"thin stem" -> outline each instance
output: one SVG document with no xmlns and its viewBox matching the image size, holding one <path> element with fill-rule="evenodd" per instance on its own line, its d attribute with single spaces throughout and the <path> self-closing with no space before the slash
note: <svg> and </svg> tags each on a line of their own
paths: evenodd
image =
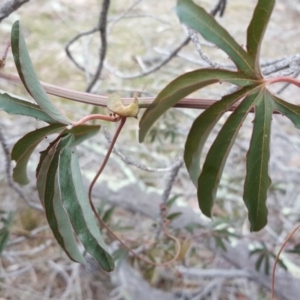
<svg viewBox="0 0 300 300">
<path fill-rule="evenodd" d="M 77 91 L 64 88 L 54 85 L 43 82 L 40 82 L 43 87 L 48 94 L 83 103 L 91 104 L 97 106 L 107 107 L 107 96 L 87 93 Z M 218 100 L 209 99 L 191 98 L 182 98 L 174 107 L 205 109 L 209 107 Z M 23 85 L 18 75 L 14 74 L 5 73 L 0 71 L 0 78 L 8 80 L 8 81 Z M 139 108 L 146 108 L 154 101 L 155 97 L 139 97 Z M 134 98 L 122 98 L 122 102 L 127 105 L 133 102 Z M 233 106 L 233 110 L 234 108 L 237 106 Z"/>
<path fill-rule="evenodd" d="M 108 33 L 110 33 L 115 24 L 125 17 L 132 9 L 142 1 L 144 0 L 136 0 L 131 6 L 124 11 L 116 18 L 112 21 L 108 27 Z"/>
<path fill-rule="evenodd" d="M 82 71 L 87 72 L 86 68 L 85 68 L 78 63 L 73 56 L 70 50 L 71 45 L 77 41 L 80 38 L 84 36 L 90 35 L 98 31 L 98 27 L 95 27 L 87 31 L 79 33 L 68 42 L 65 48 L 66 53 L 69 58 L 75 65 L 78 68 Z M 90 72 L 89 75 L 92 75 Z"/>
<path fill-rule="evenodd" d="M 114 153 L 118 156 L 128 165 L 132 165 L 139 169 L 140 169 L 147 172 L 153 172 L 157 173 L 162 172 L 169 172 L 173 170 L 177 165 L 178 163 L 177 161 L 172 165 L 168 167 L 160 168 L 152 168 L 145 165 L 135 160 L 130 157 L 125 155 L 121 150 L 117 149 L 117 147 L 114 147 L 113 149 L 113 153 Z M 105 126 L 103 127 L 104 135 L 105 137 L 108 142 L 111 143 L 112 139 L 110 134 L 107 128 Z"/>
<path fill-rule="evenodd" d="M 280 249 L 276 257 L 273 268 L 272 272 L 272 276 L 271 293 L 271 300 L 275 299 L 274 298 L 275 282 L 275 274 L 276 268 L 280 255 L 284 248 L 287 243 L 290 239 L 300 227 L 300 224 L 297 224 L 290 234 L 289 234 L 280 248 Z"/>
<path fill-rule="evenodd" d="M 9 43 L 8 41 L 4 51 L 2 58 L 0 60 L 0 68 L 3 68 L 5 65 L 6 59 L 8 52 L 9 49 L 11 45 L 10 41 Z"/>
<path fill-rule="evenodd" d="M 130 74 L 125 74 L 119 71 L 117 71 L 107 63 L 106 62 L 105 68 L 106 68 L 115 75 L 123 79 L 134 79 L 142 77 L 150 74 L 158 70 L 165 65 L 175 57 L 180 52 L 183 47 L 187 45 L 190 41 L 190 37 L 189 36 L 184 38 L 184 39 L 176 48 L 171 51 L 167 57 L 157 64 L 142 72 L 134 74 L 128 75 Z"/>
<path fill-rule="evenodd" d="M 81 119 L 80 120 L 73 123 L 72 126 L 73 127 L 84 124 L 89 121 L 92 120 L 102 120 L 112 122 L 117 122 L 121 119 L 120 118 L 119 116 L 109 116 L 101 114 L 93 114 L 86 116 Z"/>
<path fill-rule="evenodd" d="M 286 83 L 285 85 L 276 92 L 276 94 L 280 95 L 285 89 L 289 87 L 290 83 Z M 296 73 L 294 77 L 295 78 L 296 78 L 300 75 L 300 71 L 296 72 Z"/>
<path fill-rule="evenodd" d="M 77 91 L 63 88 L 61 87 L 43 82 L 40 82 L 43 87 L 47 93 L 56 96 L 64 98 L 69 100 L 83 103 L 90 104 L 97 106 L 107 107 L 107 96 L 87 93 Z M 207 109 L 212 105 L 219 100 L 212 99 L 190 98 L 184 98 L 174 105 L 174 107 L 197 109 Z M 296 85 L 300 87 L 300 82 L 294 78 L 290 77 L 280 77 L 280 79 L 276 78 L 265 79 L 264 83 L 269 84 L 286 81 Z M 7 80 L 14 83 L 21 84 L 22 83 L 18 75 L 14 74 L 5 73 L 0 71 L 0 78 Z M 139 108 L 146 108 L 150 106 L 153 101 L 154 101 L 155 97 L 139 97 Z M 121 98 L 124 105 L 128 105 L 134 101 L 134 98 Z M 228 111 L 234 111 L 241 102 L 238 102 L 232 105 Z M 274 110 L 274 114 L 278 114 L 280 113 Z"/>
<path fill-rule="evenodd" d="M 127 118 L 125 117 L 121 117 L 121 121 L 119 125 L 111 143 L 104 159 L 100 168 L 96 174 L 93 180 L 90 185 L 88 195 L 89 195 L 90 203 L 92 203 L 91 199 L 92 197 L 92 191 L 94 186 L 96 182 L 106 165 L 111 153 L 115 143 L 125 123 Z"/>
<path fill-rule="evenodd" d="M 99 216 L 95 207 L 92 201 L 92 191 L 95 184 L 100 175 L 105 167 L 118 137 L 126 121 L 127 117 L 121 117 L 121 121 L 113 138 L 110 145 L 103 162 L 101 166 L 90 185 L 88 195 L 90 204 L 93 211 L 101 226 L 105 228 L 111 237 L 119 241 L 121 245 L 136 257 L 145 262 L 152 265 L 157 266 L 164 266 L 169 264 L 175 261 L 178 257 L 180 253 L 181 248 L 180 241 L 174 236 L 169 233 L 166 228 L 169 222 L 169 220 L 164 221 L 163 230 L 165 235 L 174 241 L 176 245 L 176 254 L 171 260 L 164 263 L 155 263 L 146 259 L 142 257 L 136 253 L 130 248 L 121 240 L 116 236 Z"/>
<path fill-rule="evenodd" d="M 199 39 L 197 31 L 191 28 L 187 27 L 188 32 L 189 36 L 193 43 L 195 48 L 199 55 L 201 59 L 205 62 L 211 67 L 215 69 L 216 68 L 223 68 L 222 66 L 214 62 L 202 51 L 202 47 Z"/>
<path fill-rule="evenodd" d="M 281 82 L 287 82 L 297 86 L 298 87 L 300 87 L 300 81 L 295 78 L 291 77 L 280 76 L 280 77 L 266 79 L 265 81 L 267 84 L 271 84 Z"/>
</svg>

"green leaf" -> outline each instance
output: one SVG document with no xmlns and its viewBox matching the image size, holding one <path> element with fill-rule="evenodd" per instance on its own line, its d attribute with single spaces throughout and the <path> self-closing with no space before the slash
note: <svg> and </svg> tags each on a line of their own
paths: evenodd
<svg viewBox="0 0 300 300">
<path fill-rule="evenodd" d="M 265 258 L 265 262 L 264 271 L 265 275 L 269 276 L 267 275 L 269 275 L 270 265 L 270 255 L 266 255 Z"/>
<path fill-rule="evenodd" d="M 36 179 L 37 188 L 40 200 L 42 205 L 45 207 L 45 191 L 47 180 L 48 172 L 52 161 L 56 151 L 58 141 L 62 138 L 59 136 L 48 146 L 46 150 L 40 152 L 40 158 L 36 171 Z"/>
<path fill-rule="evenodd" d="M 115 209 L 115 207 L 113 206 L 111 207 L 105 211 L 102 217 L 103 222 L 105 223 L 109 222 L 112 216 Z"/>
<path fill-rule="evenodd" d="M 3 251 L 9 239 L 10 233 L 10 228 L 12 224 L 13 217 L 13 213 L 11 212 L 9 212 L 7 218 L 2 217 L 1 220 L 3 224 L 3 226 L 0 230 L 0 256 Z"/>
<path fill-rule="evenodd" d="M 255 269 L 258 271 L 260 270 L 262 263 L 265 258 L 265 256 L 263 252 L 258 258 L 255 265 Z"/>
<path fill-rule="evenodd" d="M 193 222 L 190 223 L 183 228 L 189 232 L 189 233 L 193 234 L 195 229 L 203 229 L 203 225 Z"/>
<path fill-rule="evenodd" d="M 257 100 L 258 92 L 255 90 L 247 96 L 244 99 L 229 117 L 219 132 L 206 157 L 201 174 L 198 179 L 198 190 L 197 190 L 199 205 L 201 210 L 207 217 L 211 217 L 211 211 L 215 198 L 217 190 L 226 160 L 242 123 L 250 110 Z"/>
<path fill-rule="evenodd" d="M 294 253 L 300 255 L 300 243 L 299 243 L 295 245 L 293 249 L 285 250 L 289 253 Z"/>
<path fill-rule="evenodd" d="M 169 210 L 172 206 L 176 201 L 176 200 L 182 196 L 184 195 L 181 194 L 177 194 L 175 195 L 168 200 L 166 204 L 166 205 Z"/>
<path fill-rule="evenodd" d="M 90 253 L 103 269 L 107 271 L 112 271 L 114 268 L 114 263 L 113 259 L 107 251 L 107 247 L 104 242 L 88 200 L 87 194 L 84 189 L 81 176 L 78 160 L 76 152 L 69 147 L 66 147 L 60 151 L 59 162 L 59 168 L 58 172 L 59 176 L 59 183 L 63 204 L 68 214 L 74 230 L 76 234 L 88 253 Z"/>
<path fill-rule="evenodd" d="M 182 214 L 182 212 L 175 212 L 173 213 L 172 213 L 168 215 L 167 216 L 166 218 L 170 221 L 172 221 L 177 218 L 181 216 Z"/>
<path fill-rule="evenodd" d="M 270 18 L 275 4 L 275 0 L 259 0 L 254 11 L 251 21 L 248 27 L 247 34 L 247 50 L 249 55 L 254 63 L 254 67 L 256 75 L 262 78 L 261 74 L 260 69 L 259 59 L 261 43 L 268 24 Z"/>
<path fill-rule="evenodd" d="M 297 105 L 292 104 L 285 101 L 276 96 L 272 95 L 270 100 L 268 101 L 273 101 L 274 110 L 276 110 L 278 111 L 290 119 L 296 127 L 300 129 L 300 107 Z"/>
<path fill-rule="evenodd" d="M 58 162 L 61 149 L 67 146 L 69 141 L 73 137 L 70 135 L 63 138 L 59 137 L 49 150 L 49 156 L 44 158 L 44 164 L 41 165 L 41 170 L 48 175 L 46 177 L 46 182 L 42 190 L 39 187 L 39 192 L 44 200 L 44 205 L 47 219 L 55 238 L 59 244 L 72 261 L 81 263 L 85 263 L 85 260 L 78 248 L 75 236 L 70 222 L 69 217 L 62 204 L 62 196 L 60 192 L 60 184 L 58 180 Z M 47 162 L 49 157 L 50 163 Z"/>
<path fill-rule="evenodd" d="M 74 135 L 74 141 L 72 145 L 73 146 L 75 146 L 81 143 L 95 135 L 99 132 L 101 126 L 99 125 L 79 125 L 77 126 L 76 126 L 70 130 L 66 130 L 65 132 Z"/>
<path fill-rule="evenodd" d="M 6 227 L 5 227 L 0 230 L 0 256 L 5 247 L 9 239 L 10 233 L 8 228 Z"/>
<path fill-rule="evenodd" d="M 288 269 L 283 260 L 279 258 L 278 261 L 278 265 L 283 269 L 286 271 L 288 271 Z M 272 257 L 272 258 L 276 259 L 277 255 L 275 255 L 275 254 L 271 252 L 270 254 Z M 287 250 L 287 252 L 291 252 L 289 251 Z"/>
<path fill-rule="evenodd" d="M 200 168 L 200 158 L 203 147 L 206 141 L 208 136 L 216 124 L 224 113 L 235 103 L 240 99 L 246 95 L 252 88 L 248 88 L 244 88 L 229 95 L 224 96 L 222 99 L 212 105 L 202 113 L 199 116 L 194 122 L 191 128 L 186 141 L 184 155 L 184 159 L 186 167 L 189 173 L 191 180 L 197 188 L 198 180 L 201 171 Z"/>
<path fill-rule="evenodd" d="M 70 130 L 65 130 L 60 134 L 63 135 L 69 134 L 73 135 L 74 139 L 74 140 L 71 146 L 75 146 L 81 143 L 87 139 L 97 134 L 100 128 L 100 125 L 80 125 L 75 127 Z M 39 174 L 40 172 L 40 168 L 44 160 L 47 156 L 49 156 L 50 149 L 56 142 L 56 140 L 52 142 L 46 150 L 40 152 L 40 160 L 36 170 L 37 184 L 39 184 L 43 185 L 45 175 Z M 41 179 L 39 179 L 39 176 L 41 176 Z"/>
<path fill-rule="evenodd" d="M 39 105 L 44 112 L 59 123 L 65 124 L 69 124 L 72 122 L 61 114 L 49 99 L 45 91 L 41 85 L 34 70 L 27 48 L 26 43 L 19 24 L 19 21 L 16 21 L 13 25 L 11 33 L 11 46 L 14 58 L 15 63 L 19 76 L 28 92 Z"/>
<path fill-rule="evenodd" d="M 155 121 L 170 108 L 177 104 L 181 99 L 197 90 L 214 83 L 221 82 L 227 82 L 241 86 L 250 86 L 258 83 L 258 81 L 247 78 L 244 74 L 225 70 L 209 69 L 202 69 L 186 73 L 180 76 L 167 85 L 158 95 L 145 112 L 142 117 L 139 125 L 140 129 L 139 134 L 139 140 L 141 143 L 144 139 L 146 134 Z"/>
<path fill-rule="evenodd" d="M 269 100 L 271 96 L 268 90 L 263 90 L 259 95 L 255 107 L 255 116 L 251 141 L 247 157 L 247 171 L 244 188 L 244 201 L 248 209 L 248 217 L 251 225 L 250 228 L 251 231 L 258 231 L 264 227 L 267 222 L 267 209 L 266 205 L 267 191 L 271 183 L 271 180 L 268 174 L 268 165 L 270 154 L 270 144 L 271 124 L 273 109 L 273 103 Z"/>
<path fill-rule="evenodd" d="M 226 253 L 227 249 L 222 239 L 223 238 L 218 237 L 214 237 L 214 238 L 217 248 L 219 247 L 220 248 L 224 251 L 225 251 Z"/>
<path fill-rule="evenodd" d="M 50 116 L 43 112 L 41 108 L 37 105 L 33 103 L 13 97 L 10 95 L 6 93 L 0 93 L 0 110 L 3 110 L 9 114 L 14 114 L 28 116 L 44 121 L 50 124 L 54 123 L 58 122 L 50 117 Z"/>
<path fill-rule="evenodd" d="M 255 77 L 255 72 L 253 68 L 253 60 L 248 54 L 233 38 L 214 18 L 211 14 L 207 13 L 203 8 L 196 5 L 190 0 L 178 0 L 176 10 L 178 16 L 181 22 L 193 29 L 197 31 L 208 41 L 213 43 L 229 55 L 232 60 L 240 71 L 250 76 Z"/>
<path fill-rule="evenodd" d="M 122 248 L 119 248 L 113 252 L 112 255 L 114 259 L 116 262 L 116 268 L 118 268 L 122 262 L 123 261 L 128 258 L 128 251 L 126 249 Z"/>
<path fill-rule="evenodd" d="M 66 125 L 60 124 L 53 124 L 46 127 L 41 128 L 30 132 L 21 138 L 13 147 L 11 155 L 11 159 L 16 161 L 16 165 L 13 171 L 13 177 L 16 182 L 23 185 L 28 184 L 29 180 L 27 176 L 27 165 L 30 157 L 34 150 L 41 141 L 48 135 L 56 133 L 59 133 L 63 131 Z"/>
</svg>

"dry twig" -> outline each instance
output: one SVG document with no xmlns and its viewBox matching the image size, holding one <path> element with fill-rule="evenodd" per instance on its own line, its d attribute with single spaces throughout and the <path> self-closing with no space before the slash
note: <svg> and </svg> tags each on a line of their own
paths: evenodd
<svg viewBox="0 0 300 300">
<path fill-rule="evenodd" d="M 100 51 L 99 61 L 97 69 L 93 79 L 92 80 L 86 89 L 86 92 L 91 92 L 92 89 L 95 84 L 100 77 L 102 70 L 106 54 L 107 48 L 106 26 L 107 24 L 107 16 L 110 3 L 110 0 L 103 0 L 102 6 L 102 10 L 101 11 L 98 25 L 98 29 L 100 33 L 101 44 Z"/>
<path fill-rule="evenodd" d="M 7 17 L 12 13 L 15 11 L 24 4 L 30 1 L 31 0 L 7 0 L 3 2 L 5 3 L 0 4 L 0 22 Z"/>
</svg>

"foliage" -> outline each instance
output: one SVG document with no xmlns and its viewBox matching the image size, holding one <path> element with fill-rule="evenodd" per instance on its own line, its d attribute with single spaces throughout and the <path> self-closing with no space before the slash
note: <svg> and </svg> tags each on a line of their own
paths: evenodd
<svg viewBox="0 0 300 300">
<path fill-rule="evenodd" d="M 9 239 L 10 233 L 10 228 L 12 223 L 13 217 L 13 215 L 10 211 L 5 217 L 6 212 L 2 211 L 0 211 L 0 215 L 2 215 L 0 219 L 0 220 L 2 224 L 0 231 L 0 256 L 3 251 L 5 246 L 7 243 Z"/>
<path fill-rule="evenodd" d="M 261 270 L 263 268 L 264 273 L 267 275 L 271 274 L 270 273 L 270 260 L 271 258 L 275 259 L 277 257 L 276 256 L 273 252 L 268 249 L 265 243 L 261 242 L 259 247 L 255 248 L 254 250 L 250 251 L 250 256 L 254 255 L 258 256 L 256 262 L 255 267 L 257 271 Z M 278 261 L 279 266 L 285 270 L 287 270 L 287 268 L 283 261 L 280 258 Z"/>
<path fill-rule="evenodd" d="M 80 240 L 85 249 L 99 264 L 105 271 L 112 271 L 115 263 L 109 253 L 102 237 L 93 212 L 88 200 L 88 196 L 83 186 L 76 149 L 76 145 L 98 133 L 100 126 L 92 125 L 83 125 L 71 126 L 72 122 L 58 111 L 56 107 L 52 104 L 40 83 L 35 73 L 29 56 L 24 38 L 18 20 L 13 26 L 11 34 L 11 45 L 15 63 L 20 77 L 29 94 L 33 97 L 37 104 L 32 103 L 15 98 L 5 93 L 0 95 L 0 109 L 12 114 L 20 114 L 34 117 L 45 122 L 50 125 L 35 130 L 26 134 L 14 145 L 11 156 L 16 163 L 13 173 L 13 177 L 16 182 L 23 185 L 28 183 L 27 172 L 27 165 L 31 155 L 39 143 L 51 134 L 58 134 L 55 140 L 41 153 L 36 172 L 38 193 L 45 210 L 48 222 L 56 240 L 69 257 L 76 262 L 84 263 L 85 259 L 77 246 L 77 238 Z"/>
<path fill-rule="evenodd" d="M 203 213 L 210 217 L 217 190 L 226 160 L 242 123 L 250 111 L 254 110 L 253 132 L 247 157 L 247 172 L 244 189 L 244 200 L 249 212 L 249 220 L 253 231 L 261 230 L 267 221 L 267 210 L 266 203 L 267 191 L 271 183 L 268 172 L 269 151 L 272 114 L 278 111 L 290 118 L 296 127 L 300 127 L 299 117 L 300 109 L 272 94 L 266 87 L 274 81 L 263 78 L 260 68 L 259 59 L 260 47 L 275 1 L 259 0 L 247 31 L 247 50 L 243 49 L 222 26 L 218 24 L 212 16 L 189 0 L 178 0 L 177 13 L 181 22 L 198 31 L 209 41 L 214 43 L 230 57 L 236 66 L 236 71 L 208 68 L 197 70 L 181 75 L 166 86 L 146 111 L 140 123 L 140 141 L 143 141 L 152 124 L 170 108 L 187 95 L 217 82 L 227 82 L 238 86 L 235 91 L 225 96 L 202 113 L 194 122 L 187 137 L 184 156 L 186 166 L 193 182 L 198 190 L 199 205 Z M 11 42 L 14 59 L 19 75 L 25 87 L 37 104 L 16 98 L 5 93 L 0 95 L 0 108 L 8 113 L 30 116 L 48 123 L 48 125 L 28 133 L 14 145 L 11 155 L 12 160 L 17 161 L 13 173 L 13 179 L 18 183 L 24 185 L 29 182 L 27 175 L 27 164 L 33 152 L 41 141 L 51 134 L 58 135 L 41 154 L 36 171 L 38 193 L 45 210 L 47 220 L 56 240 L 71 260 L 84 264 L 85 258 L 77 244 L 78 239 L 85 249 L 99 264 L 105 271 L 112 271 L 114 267 L 113 257 L 109 254 L 96 222 L 87 194 L 83 187 L 76 149 L 76 146 L 97 133 L 101 126 L 76 125 L 60 112 L 51 102 L 41 85 L 34 71 L 18 21 L 12 28 Z M 209 151 L 201 169 L 200 162 L 204 145 L 210 133 L 224 113 L 232 108 L 234 104 L 239 104 L 224 124 Z M 108 100 L 108 108 L 114 113 L 136 118 L 139 109 L 137 98 L 131 106 L 124 107 L 118 95 L 111 95 Z M 226 227 L 214 226 L 210 233 L 218 247 L 226 251 L 226 243 L 232 237 L 237 237 Z M 264 271 L 269 273 L 269 259 L 274 256 L 263 244 L 262 248 L 252 250 L 251 255 L 259 255 L 256 266 L 259 270 L 264 263 Z M 0 253 L 9 237 L 9 222 L 0 230 Z M 104 222 L 109 221 L 114 211 L 114 206 L 100 213 Z M 185 229 L 190 232 L 202 227 L 196 223 L 190 223 Z M 181 216 L 181 212 L 174 212 L 166 217 L 171 221 Z M 174 138 L 172 130 L 168 128 L 165 137 Z M 178 195 L 168 201 L 167 206 L 171 207 Z M 115 253 L 115 257 L 123 257 L 124 252 Z M 190 245 L 188 240 L 183 256 Z"/>
<path fill-rule="evenodd" d="M 155 100 L 147 109 L 140 122 L 139 140 L 142 142 L 153 123 L 168 110 L 188 95 L 209 85 L 219 82 L 226 82 L 236 85 L 237 89 L 212 105 L 196 118 L 187 137 L 184 154 L 185 164 L 191 179 L 197 188 L 197 192 L 200 210 L 210 218 L 218 187 L 226 160 L 242 124 L 249 112 L 254 111 L 253 131 L 247 156 L 246 173 L 243 198 L 248 211 L 248 216 L 251 226 L 251 231 L 258 231 L 266 225 L 268 212 L 266 205 L 267 191 L 271 184 L 271 180 L 268 173 L 268 165 L 270 154 L 270 139 L 272 115 L 276 110 L 288 117 L 296 127 L 300 128 L 300 108 L 277 97 L 268 89 L 268 85 L 275 82 L 286 81 L 286 78 L 264 79 L 260 69 L 259 56 L 262 40 L 276 0 L 259 0 L 255 9 L 247 31 L 247 50 L 243 49 L 223 27 L 206 11 L 189 0 L 178 0 L 176 10 L 178 16 L 181 22 L 200 33 L 206 40 L 213 43 L 228 55 L 236 67 L 236 71 L 231 71 L 220 69 L 205 68 L 186 73 L 173 80 L 159 93 Z M 204 145 L 213 128 L 224 114 L 232 108 L 234 104 L 239 104 L 222 127 L 212 145 L 200 169 L 200 161 Z M 299 86 L 299 83 L 290 79 L 289 82 Z"/>
</svg>

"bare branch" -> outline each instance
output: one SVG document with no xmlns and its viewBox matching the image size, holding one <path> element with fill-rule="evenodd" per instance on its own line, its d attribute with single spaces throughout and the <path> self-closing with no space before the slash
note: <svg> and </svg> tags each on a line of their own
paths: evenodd
<svg viewBox="0 0 300 300">
<path fill-rule="evenodd" d="M 15 270 L 8 272 L 3 273 L 5 272 L 2 272 L 0 274 L 0 279 L 6 279 L 10 277 L 14 277 L 19 276 L 24 273 L 32 269 L 32 265 L 29 263 L 27 264 L 23 267 L 21 267 L 16 270 Z"/>
<path fill-rule="evenodd" d="M 211 10 L 211 14 L 214 16 L 216 16 L 218 13 L 219 11 L 219 16 L 222 17 L 224 13 L 227 3 L 227 0 L 218 0 L 218 2 L 215 7 Z"/>
<path fill-rule="evenodd" d="M 95 84 L 100 77 L 102 71 L 105 58 L 107 49 L 106 27 L 107 23 L 107 16 L 110 3 L 110 0 L 103 0 L 102 8 L 101 12 L 98 26 L 100 34 L 101 43 L 100 52 L 99 63 L 94 77 L 92 81 L 91 81 L 86 89 L 86 92 L 91 92 L 92 89 Z"/>
<path fill-rule="evenodd" d="M 45 243 L 41 244 L 38 246 L 31 249 L 25 250 L 15 251 L 11 250 L 11 251 L 6 250 L 2 252 L 2 255 L 7 257 L 11 257 L 28 256 L 34 256 L 40 252 L 44 251 L 47 248 L 54 243 L 53 242 L 53 241 L 49 239 L 50 240 L 46 240 Z"/>
<path fill-rule="evenodd" d="M 287 76 L 293 74 L 299 70 L 300 66 L 300 54 L 296 54 L 296 55 L 285 58 L 278 61 L 275 61 L 275 63 L 268 66 L 262 69 L 263 74 L 265 75 L 269 75 L 277 72 L 281 72 L 276 74 L 276 76 Z"/>
<path fill-rule="evenodd" d="M 207 55 L 203 53 L 201 45 L 199 40 L 197 31 L 194 30 L 188 27 L 187 28 L 189 36 L 193 43 L 196 49 L 202 60 L 206 62 L 210 67 L 215 68 L 223 68 L 223 67 L 216 63 L 210 60 L 210 59 Z"/>
<path fill-rule="evenodd" d="M 127 74 L 125 74 L 116 70 L 107 63 L 105 63 L 105 67 L 115 75 L 123 79 L 133 79 L 145 76 L 150 74 L 158 70 L 165 65 L 174 58 L 181 49 L 189 43 L 190 39 L 190 37 L 186 37 L 175 49 L 170 52 L 169 56 L 156 65 L 142 72 L 131 75 Z"/>
<path fill-rule="evenodd" d="M 206 62 L 209 66 L 213 68 L 217 68 L 226 69 L 226 67 L 224 67 L 212 61 L 202 50 L 201 44 L 199 40 L 197 31 L 193 29 L 186 26 L 188 33 L 189 36 L 202 60 Z M 214 17 L 219 12 L 220 17 L 222 17 L 224 13 L 226 6 L 227 0 L 219 0 L 216 6 L 211 11 L 211 13 Z"/>
<path fill-rule="evenodd" d="M 6 0 L 4 3 L 0 4 L 0 22 L 7 17 L 12 13 L 15 11 L 24 4 L 30 1 L 31 0 Z"/>
<path fill-rule="evenodd" d="M 209 64 L 207 62 L 203 62 L 205 61 L 199 59 L 198 56 L 195 58 L 188 56 L 179 52 L 176 56 L 179 58 L 180 58 L 195 65 L 196 64 L 201 66 L 202 67 L 207 67 Z M 159 54 L 166 55 L 170 55 L 170 51 L 156 47 L 152 49 Z M 233 65 L 235 64 L 225 64 L 221 66 L 222 68 L 230 70 L 234 70 L 237 68 Z M 201 47 L 203 45 L 202 41 L 201 43 Z"/>
<path fill-rule="evenodd" d="M 167 207 L 167 202 L 169 198 L 170 194 L 172 188 L 180 168 L 183 164 L 183 159 L 181 156 L 174 164 L 166 183 L 164 191 L 162 195 L 162 201 L 160 207 L 161 207 L 159 217 L 159 221 L 158 219 L 155 237 L 156 242 L 158 240 L 161 233 L 162 232 L 165 219 L 165 209 L 163 209 Z"/>
<path fill-rule="evenodd" d="M 222 278 L 214 278 L 216 279 L 212 279 L 204 288 L 199 288 L 197 292 L 192 294 L 193 296 L 188 300 L 202 300 L 207 299 L 208 295 L 213 293 L 217 293 L 217 295 L 214 295 L 214 299 L 219 299 L 220 297 L 221 288 L 224 283 L 224 279 Z"/>
<path fill-rule="evenodd" d="M 84 36 L 90 35 L 98 31 L 98 27 L 94 27 L 94 28 L 84 32 L 78 34 L 69 41 L 66 46 L 65 49 L 67 55 L 70 59 L 75 65 L 78 68 L 82 71 L 86 72 L 86 68 L 80 65 L 75 59 L 72 54 L 70 50 L 71 45 L 77 41 L 79 39 Z M 91 73 L 90 75 L 92 75 Z"/>
<path fill-rule="evenodd" d="M 122 19 L 125 18 L 126 15 L 138 4 L 143 0 L 136 0 L 134 3 L 121 14 L 116 18 L 112 21 L 108 28 L 108 33 L 110 33 L 115 24 Z"/>
<path fill-rule="evenodd" d="M 122 13 L 122 19 L 140 18 L 150 18 L 167 25 L 171 25 L 171 23 L 161 18 L 156 15 L 144 13 L 140 13 L 142 14 L 123 15 Z M 112 22 L 115 22 L 115 20 L 119 21 L 119 16 L 113 19 L 112 18 Z M 108 32 L 110 32 L 110 25 L 109 28 Z M 134 6 L 129 7 L 132 9 L 133 7 Z M 140 0 L 139 1 L 136 2 L 140 2 Z"/>
<path fill-rule="evenodd" d="M 227 278 L 242 277 L 251 278 L 255 277 L 255 273 L 249 270 L 233 269 L 208 269 L 190 268 L 186 268 L 182 266 L 177 266 L 177 268 L 178 272 L 182 274 L 184 277 L 193 278 L 197 279 L 203 277 L 218 277 Z"/>
<path fill-rule="evenodd" d="M 173 170 L 176 163 L 169 167 L 163 168 L 152 168 L 148 167 L 141 163 L 123 154 L 121 150 L 118 149 L 118 147 L 114 147 L 113 149 L 113 153 L 114 153 L 123 160 L 126 164 L 135 166 L 137 168 L 147 172 L 159 172 L 157 173 L 164 172 L 169 172 Z M 112 139 L 110 134 L 106 126 L 103 126 L 104 135 L 109 144 L 112 142 Z"/>
</svg>

